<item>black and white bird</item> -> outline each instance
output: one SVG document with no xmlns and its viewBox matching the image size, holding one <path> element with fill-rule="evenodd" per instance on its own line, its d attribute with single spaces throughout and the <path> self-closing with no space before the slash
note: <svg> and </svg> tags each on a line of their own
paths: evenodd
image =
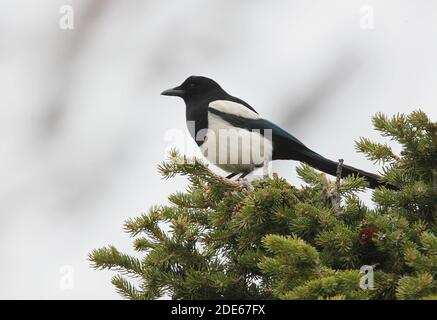
<svg viewBox="0 0 437 320">
<path fill-rule="evenodd" d="M 222 169 L 230 173 L 227 178 L 231 178 L 239 174 L 244 177 L 256 168 L 265 166 L 267 162 L 274 160 L 296 160 L 307 164 L 328 174 L 336 176 L 338 163 L 330 160 L 311 150 L 295 137 L 268 120 L 262 118 L 253 107 L 244 101 L 227 93 L 220 85 L 213 80 L 203 76 L 190 76 L 179 86 L 163 91 L 161 95 L 181 97 L 186 105 L 186 120 L 190 127 L 194 123 L 194 130 L 190 130 L 191 135 L 204 155 L 208 160 Z M 347 165 L 342 165 L 342 177 L 353 174 L 364 177 L 369 183 L 371 189 L 385 184 L 379 181 L 379 176 Z"/>
</svg>

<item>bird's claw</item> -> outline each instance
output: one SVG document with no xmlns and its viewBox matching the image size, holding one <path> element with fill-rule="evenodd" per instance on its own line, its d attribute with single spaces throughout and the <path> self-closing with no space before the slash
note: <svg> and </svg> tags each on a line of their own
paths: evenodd
<svg viewBox="0 0 437 320">
<path fill-rule="evenodd" d="M 246 189 L 250 191 L 253 191 L 254 189 L 253 185 L 246 179 L 244 178 L 240 178 L 236 180 L 240 183 L 240 185 L 241 187 Z"/>
</svg>

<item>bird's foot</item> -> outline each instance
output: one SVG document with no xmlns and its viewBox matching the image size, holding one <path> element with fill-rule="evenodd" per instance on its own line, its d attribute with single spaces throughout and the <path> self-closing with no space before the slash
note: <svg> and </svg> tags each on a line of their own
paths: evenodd
<svg viewBox="0 0 437 320">
<path fill-rule="evenodd" d="M 244 178 L 238 178 L 237 180 L 242 188 L 245 189 L 250 190 L 248 191 L 253 191 L 254 189 L 253 185 L 246 179 Z"/>
<path fill-rule="evenodd" d="M 272 179 L 276 179 L 278 178 L 278 174 L 276 173 L 272 173 L 272 175 L 266 174 L 261 176 L 260 180 L 262 181 L 266 181 Z"/>
<path fill-rule="evenodd" d="M 245 172 L 241 174 L 236 180 L 240 185 L 243 188 L 251 191 L 255 189 L 254 188 L 250 182 L 245 178 L 249 173 L 250 172 Z"/>
</svg>

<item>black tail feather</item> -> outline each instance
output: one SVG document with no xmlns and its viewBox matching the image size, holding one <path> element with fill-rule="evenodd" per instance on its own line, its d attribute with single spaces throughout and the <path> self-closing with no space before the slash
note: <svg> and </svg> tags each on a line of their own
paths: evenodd
<svg viewBox="0 0 437 320">
<path fill-rule="evenodd" d="M 328 159 L 308 149 L 304 151 L 300 154 L 301 158 L 298 160 L 306 163 L 313 167 L 317 169 L 333 176 L 336 176 L 339 163 Z M 380 176 L 346 165 L 342 165 L 342 178 L 346 177 L 353 174 L 358 176 L 363 177 L 368 181 L 370 188 L 374 189 L 380 186 L 384 186 L 390 189 L 398 189 L 391 185 L 385 183 L 380 180 Z"/>
</svg>

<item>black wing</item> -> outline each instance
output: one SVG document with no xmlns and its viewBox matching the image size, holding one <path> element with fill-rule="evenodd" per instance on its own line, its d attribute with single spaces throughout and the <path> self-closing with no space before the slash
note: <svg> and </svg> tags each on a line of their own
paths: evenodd
<svg viewBox="0 0 437 320">
<path fill-rule="evenodd" d="M 269 136 L 266 130 L 271 130 L 271 134 L 273 146 L 273 159 L 296 159 L 296 156 L 303 151 L 307 151 L 309 150 L 301 141 L 275 124 L 265 119 L 251 119 L 219 111 L 210 107 L 208 111 L 220 117 L 225 121 L 236 127 L 252 130 L 259 130 L 259 132 L 267 137 Z"/>
</svg>

